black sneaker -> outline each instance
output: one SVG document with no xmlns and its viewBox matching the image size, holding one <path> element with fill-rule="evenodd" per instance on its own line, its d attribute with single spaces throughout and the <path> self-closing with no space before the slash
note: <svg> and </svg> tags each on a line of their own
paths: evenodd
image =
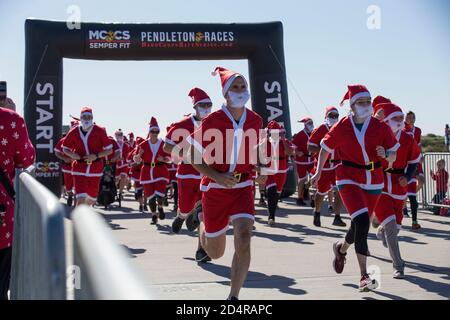
<svg viewBox="0 0 450 320">
<path fill-rule="evenodd" d="M 330 214 L 334 213 L 334 209 L 333 206 L 329 205 L 331 206 L 328 206 L 328 211 Z"/>
<path fill-rule="evenodd" d="M 186 219 L 186 226 L 188 230 L 192 232 L 198 228 L 200 224 L 199 214 L 202 212 L 202 207 L 200 203 L 194 210 L 192 214 L 188 215 Z"/>
<path fill-rule="evenodd" d="M 195 257 L 196 262 L 208 262 L 212 260 L 208 255 L 204 249 L 203 248 L 199 248 L 196 252 Z"/>
<path fill-rule="evenodd" d="M 150 199 L 148 204 L 152 213 L 155 213 L 157 208 L 157 206 L 155 198 L 151 199 Z"/>
<path fill-rule="evenodd" d="M 314 218 L 313 222 L 314 226 L 319 227 L 321 227 L 320 214 L 321 213 L 314 213 Z"/>
<path fill-rule="evenodd" d="M 159 218 L 160 220 L 164 220 L 165 219 L 165 215 L 163 207 L 158 207 Z"/>
<path fill-rule="evenodd" d="M 70 208 L 71 207 L 73 203 L 73 195 L 71 194 L 68 195 L 67 204 Z"/>
<path fill-rule="evenodd" d="M 304 201 L 304 199 L 297 199 L 296 202 L 297 205 L 300 206 L 305 206 L 306 204 Z"/>
<path fill-rule="evenodd" d="M 144 204 L 143 206 L 143 210 L 144 212 L 147 211 L 148 213 L 148 209 L 147 204 Z"/>
<path fill-rule="evenodd" d="M 143 213 L 144 211 L 144 206 L 143 205 L 139 205 L 139 212 Z"/>
<path fill-rule="evenodd" d="M 173 221 L 172 224 L 172 232 L 177 234 L 179 233 L 181 229 L 183 224 L 184 224 L 185 219 L 183 219 L 177 216 Z"/>
<path fill-rule="evenodd" d="M 342 220 L 340 216 L 335 216 L 332 225 L 336 226 L 345 227 L 346 227 L 346 223 Z"/>
<path fill-rule="evenodd" d="M 152 219 L 151 223 L 152 225 L 156 225 L 158 221 L 158 219 L 157 215 L 152 215 Z"/>
<path fill-rule="evenodd" d="M 408 210 L 406 207 L 403 209 L 403 213 L 404 217 L 409 217 Z"/>
</svg>

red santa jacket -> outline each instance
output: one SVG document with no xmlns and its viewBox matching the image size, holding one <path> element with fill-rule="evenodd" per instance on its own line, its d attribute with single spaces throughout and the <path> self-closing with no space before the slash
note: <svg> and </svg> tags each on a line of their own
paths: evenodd
<svg viewBox="0 0 450 320">
<path fill-rule="evenodd" d="M 88 131 L 87 133 L 82 133 L 81 126 L 71 129 L 67 134 L 63 143 L 63 150 L 66 149 L 78 154 L 82 158 L 87 155 L 94 154 L 113 148 L 113 144 L 109 140 L 105 130 L 99 126 L 94 124 Z M 72 174 L 75 176 L 79 175 L 84 176 L 102 176 L 103 168 L 103 159 L 99 159 L 89 164 L 82 160 L 72 162 Z"/>
<path fill-rule="evenodd" d="M 185 150 L 189 145 L 185 139 L 192 134 L 200 125 L 201 122 L 195 120 L 194 115 L 190 115 L 177 122 L 172 124 L 165 138 L 165 142 L 171 145 L 178 145 Z M 180 179 L 201 179 L 200 173 L 191 165 L 182 161 L 178 166 L 176 178 Z"/>
<path fill-rule="evenodd" d="M 325 124 L 323 124 L 318 127 L 314 129 L 314 130 L 311 134 L 308 144 L 314 146 L 319 146 L 320 148 L 320 144 L 322 140 L 329 131 L 331 129 Z M 337 166 L 336 162 L 334 162 L 335 160 L 335 152 L 333 151 L 330 155 L 324 166 L 323 170 L 328 171 L 335 170 Z M 315 154 L 314 157 L 315 166 L 317 167 L 317 164 L 318 154 Z"/>
<path fill-rule="evenodd" d="M 108 136 L 108 141 L 109 139 L 110 144 L 112 144 L 112 153 L 105 157 L 107 163 L 110 163 L 113 158 L 114 158 L 116 151 L 120 150 L 119 149 L 119 146 L 114 138 L 110 136 Z"/>
<path fill-rule="evenodd" d="M 62 137 L 58 142 L 55 147 L 54 150 L 56 152 L 64 153 L 62 147 L 64 140 L 65 137 Z M 63 161 L 62 170 L 62 172 L 67 173 L 71 173 L 71 163 L 67 163 Z"/>
<path fill-rule="evenodd" d="M 387 151 L 395 151 L 401 146 L 396 140 L 389 126 L 373 117 L 369 117 L 362 125 L 361 131 L 356 127 L 351 115 L 342 119 L 330 129 L 321 142 L 321 147 L 331 153 L 335 150 L 339 155 L 340 161 L 349 161 L 359 165 L 370 165 L 381 161 L 376 152 L 376 147 L 381 146 Z M 357 185 L 363 189 L 368 190 L 382 190 L 384 186 L 384 176 L 382 167 L 376 168 L 373 171 L 346 166 L 339 164 L 336 169 L 336 182 L 338 186 L 349 184 Z"/>
<path fill-rule="evenodd" d="M 309 153 L 308 148 L 308 142 L 310 138 L 309 134 L 304 130 L 302 130 L 296 134 L 293 139 L 292 142 L 296 147 L 298 151 L 303 152 L 304 155 L 300 157 L 298 156 L 295 157 L 295 161 L 297 164 L 304 165 L 309 165 L 313 163 L 313 159 Z"/>
<path fill-rule="evenodd" d="M 158 139 L 156 143 L 152 144 L 150 139 L 148 139 L 139 144 L 139 152 L 143 152 L 141 157 L 143 161 L 142 164 L 143 165 L 141 170 L 140 181 L 141 184 L 147 184 L 152 183 L 163 180 L 169 183 L 169 175 L 166 163 L 158 161 L 158 157 L 170 157 L 167 153 L 163 151 L 163 139 Z"/>
<path fill-rule="evenodd" d="M 29 138 L 26 126 L 24 120 L 20 115 L 13 111 L 5 108 L 0 108 L 0 168 L 5 174 L 12 185 L 15 175 L 15 168 L 27 168 L 35 162 L 35 150 Z M 12 245 L 13 237 L 14 211 L 14 201 L 11 199 L 3 185 L 0 182 L 0 203 L 6 206 L 6 212 L 0 214 L 0 249 L 8 248 Z"/>
<path fill-rule="evenodd" d="M 422 130 L 418 127 L 406 124 L 404 130 L 407 133 L 411 135 L 415 140 L 418 145 L 421 146 L 421 142 Z"/>
<path fill-rule="evenodd" d="M 128 155 L 127 160 L 130 165 L 130 172 L 131 180 L 137 182 L 141 181 L 140 180 L 140 176 L 142 167 L 142 163 L 136 163 L 133 158 L 139 151 L 139 148 L 136 144 L 136 146 Z"/>
<path fill-rule="evenodd" d="M 262 128 L 262 118 L 257 114 L 246 107 L 238 124 L 224 105 L 221 109 L 212 113 L 202 120 L 201 126 L 187 139 L 203 156 L 205 163 L 219 172 L 223 173 L 227 172 L 241 174 L 241 181 L 235 185 L 234 188 L 241 188 L 253 185 L 252 175 L 251 173 L 254 168 L 257 161 L 257 149 L 255 146 L 259 145 L 260 131 Z M 206 191 L 210 188 L 225 188 L 208 177 L 202 176 L 200 187 L 202 191 Z"/>
<path fill-rule="evenodd" d="M 128 160 L 127 162 L 128 155 L 131 151 L 129 144 L 124 142 L 120 143 L 116 141 L 117 144 L 120 151 L 120 154 L 121 156 L 116 165 L 117 168 L 123 168 L 128 166 Z"/>
<path fill-rule="evenodd" d="M 399 170 L 403 170 L 403 173 L 392 173 L 386 172 L 386 178 L 384 182 L 384 188 L 382 192 L 398 200 L 403 200 L 407 198 L 407 192 L 408 188 L 400 186 L 398 179 L 405 174 L 408 164 L 420 163 L 421 159 L 421 153 L 418 145 L 412 136 L 403 131 L 399 131 L 395 137 L 400 145 L 399 149 L 397 151 L 397 156 L 395 162 L 390 163 L 384 159 L 382 161 L 383 168 L 385 171 L 390 169 Z"/>
<path fill-rule="evenodd" d="M 447 193 L 448 189 L 449 176 L 448 172 L 444 169 L 439 169 L 437 172 L 432 174 L 432 179 L 436 181 L 436 192 L 439 193 Z"/>
</svg>

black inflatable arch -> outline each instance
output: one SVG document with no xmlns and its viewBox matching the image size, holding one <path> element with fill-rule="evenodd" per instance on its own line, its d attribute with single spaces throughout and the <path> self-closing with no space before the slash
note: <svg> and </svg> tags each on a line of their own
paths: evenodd
<svg viewBox="0 0 450 320">
<path fill-rule="evenodd" d="M 60 192 L 61 173 L 58 161 L 52 150 L 61 136 L 62 126 L 63 58 L 106 60 L 203 60 L 248 59 L 252 104 L 252 108 L 263 117 L 266 125 L 269 120 L 275 120 L 285 125 L 288 139 L 291 133 L 283 44 L 283 30 L 281 22 L 258 23 L 252 24 L 243 23 L 221 24 L 146 24 L 112 23 L 81 23 L 81 29 L 71 29 L 66 22 L 26 19 L 25 26 L 26 56 L 25 61 L 25 119 L 29 129 L 29 133 L 37 152 L 37 178 L 58 196 Z M 290 196 L 295 190 L 296 182 L 293 171 L 289 176 L 285 188 L 285 194 Z"/>
</svg>

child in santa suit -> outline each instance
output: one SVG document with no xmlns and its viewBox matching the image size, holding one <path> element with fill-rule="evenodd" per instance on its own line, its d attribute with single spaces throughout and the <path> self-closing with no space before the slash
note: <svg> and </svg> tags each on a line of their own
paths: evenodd
<svg viewBox="0 0 450 320">
<path fill-rule="evenodd" d="M 120 129 L 115 132 L 115 139 L 119 148 L 120 153 L 120 157 L 115 166 L 115 172 L 116 182 L 119 187 L 119 197 L 122 198 L 123 191 L 127 185 L 128 179 L 129 164 L 127 159 L 128 155 L 131 150 L 131 148 L 128 143 L 125 143 L 123 133 Z"/>
<path fill-rule="evenodd" d="M 194 131 L 200 127 L 201 121 L 211 113 L 212 105 L 212 101 L 206 92 L 199 88 L 192 88 L 188 94 L 191 99 L 194 113 L 186 116 L 181 120 L 171 125 L 166 136 L 164 150 L 172 155 L 173 158 L 177 158 L 182 160 L 178 165 L 176 177 L 177 177 L 179 207 L 179 211 L 172 224 L 172 232 L 178 233 L 187 217 L 192 215 L 196 207 L 201 205 L 202 194 L 200 188 L 200 183 L 201 175 L 189 162 L 186 158 L 189 145 L 186 140 Z M 211 260 L 201 246 L 199 237 L 195 258 L 197 262 L 206 262 Z M 195 226 L 191 224 L 187 225 L 190 231 L 195 230 Z"/>
<path fill-rule="evenodd" d="M 351 225 L 344 241 L 335 243 L 333 247 L 334 257 L 333 266 L 336 273 L 343 273 L 348 248 L 354 243 L 361 275 L 359 286 L 359 291 L 366 291 L 377 287 L 376 281 L 371 279 L 367 272 L 367 256 L 368 252 L 367 239 L 370 223 L 370 218 L 381 195 L 384 184 L 384 175 L 381 162 L 382 158 L 388 161 L 395 160 L 397 150 L 400 146 L 389 127 L 372 116 L 373 110 L 370 93 L 364 85 L 350 85 L 341 105 L 345 100 L 349 100 L 352 113 L 335 124 L 322 140 L 318 161 L 316 174 L 311 179 L 312 183 L 317 184 L 323 172 L 323 168 L 331 153 L 336 152 L 341 163 L 336 169 L 336 182 L 342 200 L 351 218 Z"/>
<path fill-rule="evenodd" d="M 202 212 L 196 212 L 195 221 L 201 220 L 199 231 L 203 248 L 212 259 L 218 259 L 223 256 L 226 244 L 226 234 L 230 221 L 233 225 L 235 252 L 231 269 L 231 290 L 228 298 L 236 301 L 247 275 L 251 257 L 250 243 L 254 220 L 254 204 L 252 171 L 257 164 L 257 147 L 260 143 L 259 139 L 262 129 L 262 118 L 257 114 L 244 106 L 250 98 L 247 81 L 241 74 L 219 67 L 212 74 L 220 74 L 222 89 L 222 93 L 226 100 L 221 109 L 212 113 L 202 121 L 201 125 L 188 139 L 192 147 L 191 163 L 203 176 L 201 180 L 202 200 Z M 212 142 L 210 134 L 222 140 Z M 209 147 L 217 147 L 216 152 L 212 153 Z"/>
<path fill-rule="evenodd" d="M 158 221 L 158 216 L 162 220 L 165 219 L 165 215 L 163 207 L 163 202 L 166 190 L 166 186 L 169 181 L 169 175 L 166 163 L 170 162 L 170 157 L 163 149 L 163 140 L 158 137 L 160 130 L 156 119 L 152 116 L 149 126 L 149 133 L 146 140 L 139 144 L 137 153 L 134 157 L 134 161 L 143 165 L 141 170 L 140 181 L 144 188 L 144 194 L 147 199 L 149 199 L 149 204 L 152 215 L 152 220 L 151 224 L 156 224 Z M 158 209 L 158 215 L 156 213 L 156 209 Z"/>
<path fill-rule="evenodd" d="M 267 131 L 269 136 L 265 143 L 267 144 L 267 156 L 269 157 L 270 161 L 266 170 L 268 176 L 266 183 L 266 190 L 268 202 L 268 213 L 269 211 L 268 222 L 269 226 L 275 226 L 275 216 L 278 202 L 286 180 L 288 168 L 288 157 L 294 154 L 295 150 L 295 146 L 285 137 L 285 130 L 277 121 L 271 120 L 267 126 Z"/>
<path fill-rule="evenodd" d="M 64 140 L 62 146 L 64 153 L 72 159 L 72 172 L 74 183 L 76 201 L 77 205 L 84 204 L 91 205 L 95 204 L 98 195 L 100 179 L 103 171 L 103 158 L 111 153 L 113 146 L 108 139 L 105 129 L 93 123 L 93 116 L 92 109 L 88 107 L 84 107 L 81 111 L 80 116 L 80 125 L 70 130 Z"/>
<path fill-rule="evenodd" d="M 144 140 L 143 138 L 137 137 L 135 142 L 136 144 L 135 148 L 128 154 L 127 160 L 130 164 L 129 175 L 134 185 L 135 193 L 135 198 L 139 203 L 139 211 L 142 212 L 148 211 L 145 196 L 144 198 L 143 187 L 140 182 L 140 178 L 142 167 L 142 162 L 138 163 L 134 161 L 134 157 L 139 151 L 139 146 Z"/>
<path fill-rule="evenodd" d="M 410 205 L 411 211 L 412 225 L 412 229 L 417 230 L 421 228 L 420 224 L 418 222 L 417 215 L 418 207 L 417 194 L 423 186 L 424 182 L 424 175 L 422 163 L 419 163 L 416 174 L 408 181 L 408 197 Z M 418 127 L 415 126 L 416 119 L 415 112 L 409 111 L 406 116 L 405 121 L 405 126 L 404 131 L 411 135 L 415 140 L 417 144 L 421 147 L 421 140 L 422 130 Z M 405 201 L 404 214 L 406 216 L 408 216 L 408 212 L 407 207 Z"/>
<path fill-rule="evenodd" d="M 325 195 L 326 195 L 336 187 L 336 174 L 335 170 L 337 166 L 338 162 L 333 151 L 324 166 L 322 170 L 323 171 L 321 176 L 317 183 L 317 191 L 315 194 L 314 226 L 321 227 L 320 214 L 321 207 Z M 334 124 L 338 122 L 339 118 L 339 113 L 336 107 L 331 106 L 326 108 L 325 113 L 325 122 L 315 129 L 311 135 L 308 144 L 308 151 L 315 155 L 316 163 L 317 167 L 317 155 L 320 151 L 320 144 L 322 140 Z M 342 220 L 340 216 L 341 202 L 338 192 L 334 197 L 334 201 L 333 206 L 335 215 L 332 225 L 344 227 L 347 225 Z M 329 199 L 330 205 L 332 200 Z"/>
<path fill-rule="evenodd" d="M 67 205 L 72 207 L 73 197 L 73 178 L 71 170 L 72 163 L 72 159 L 64 154 L 62 147 L 65 136 L 63 136 L 56 145 L 54 149 L 55 153 L 55 156 L 63 161 L 62 171 L 63 173 L 64 186 L 67 194 Z M 73 119 L 70 123 L 70 128 L 72 129 L 78 126 L 79 122 Z"/>
<path fill-rule="evenodd" d="M 304 129 L 298 132 L 293 138 L 292 143 L 296 146 L 295 155 L 295 160 L 297 172 L 298 180 L 298 194 L 297 205 L 304 206 L 305 204 L 304 200 L 306 196 L 310 196 L 305 193 L 305 186 L 309 176 L 311 174 L 314 167 L 314 161 L 311 155 L 308 150 L 308 142 L 311 134 L 314 129 L 314 125 L 313 121 L 309 116 L 297 121 L 304 124 Z"/>
<path fill-rule="evenodd" d="M 400 252 L 397 235 L 403 219 L 403 209 L 404 203 L 407 197 L 407 185 L 409 180 L 414 174 L 421 159 L 421 154 L 420 149 L 415 140 L 403 130 L 404 124 L 404 115 L 400 107 L 391 103 L 383 103 L 378 106 L 384 113 L 384 122 L 390 126 L 400 147 L 397 151 L 396 161 L 390 162 L 382 159 L 382 166 L 384 170 L 385 178 L 383 192 L 374 211 L 376 217 L 380 225 L 378 229 L 377 236 L 388 249 L 393 262 L 394 272 L 394 278 L 400 279 L 404 277 L 404 262 L 401 257 Z"/>
</svg>

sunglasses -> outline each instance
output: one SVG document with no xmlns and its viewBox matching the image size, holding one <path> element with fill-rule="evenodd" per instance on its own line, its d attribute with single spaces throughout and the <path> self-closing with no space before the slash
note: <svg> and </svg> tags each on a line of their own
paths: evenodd
<svg viewBox="0 0 450 320">
<path fill-rule="evenodd" d="M 158 134 L 161 132 L 159 131 L 155 131 L 153 130 L 149 132 L 152 134 Z"/>
<path fill-rule="evenodd" d="M 339 117 L 339 115 L 335 113 L 329 113 L 327 117 L 331 119 L 338 119 Z"/>
</svg>

